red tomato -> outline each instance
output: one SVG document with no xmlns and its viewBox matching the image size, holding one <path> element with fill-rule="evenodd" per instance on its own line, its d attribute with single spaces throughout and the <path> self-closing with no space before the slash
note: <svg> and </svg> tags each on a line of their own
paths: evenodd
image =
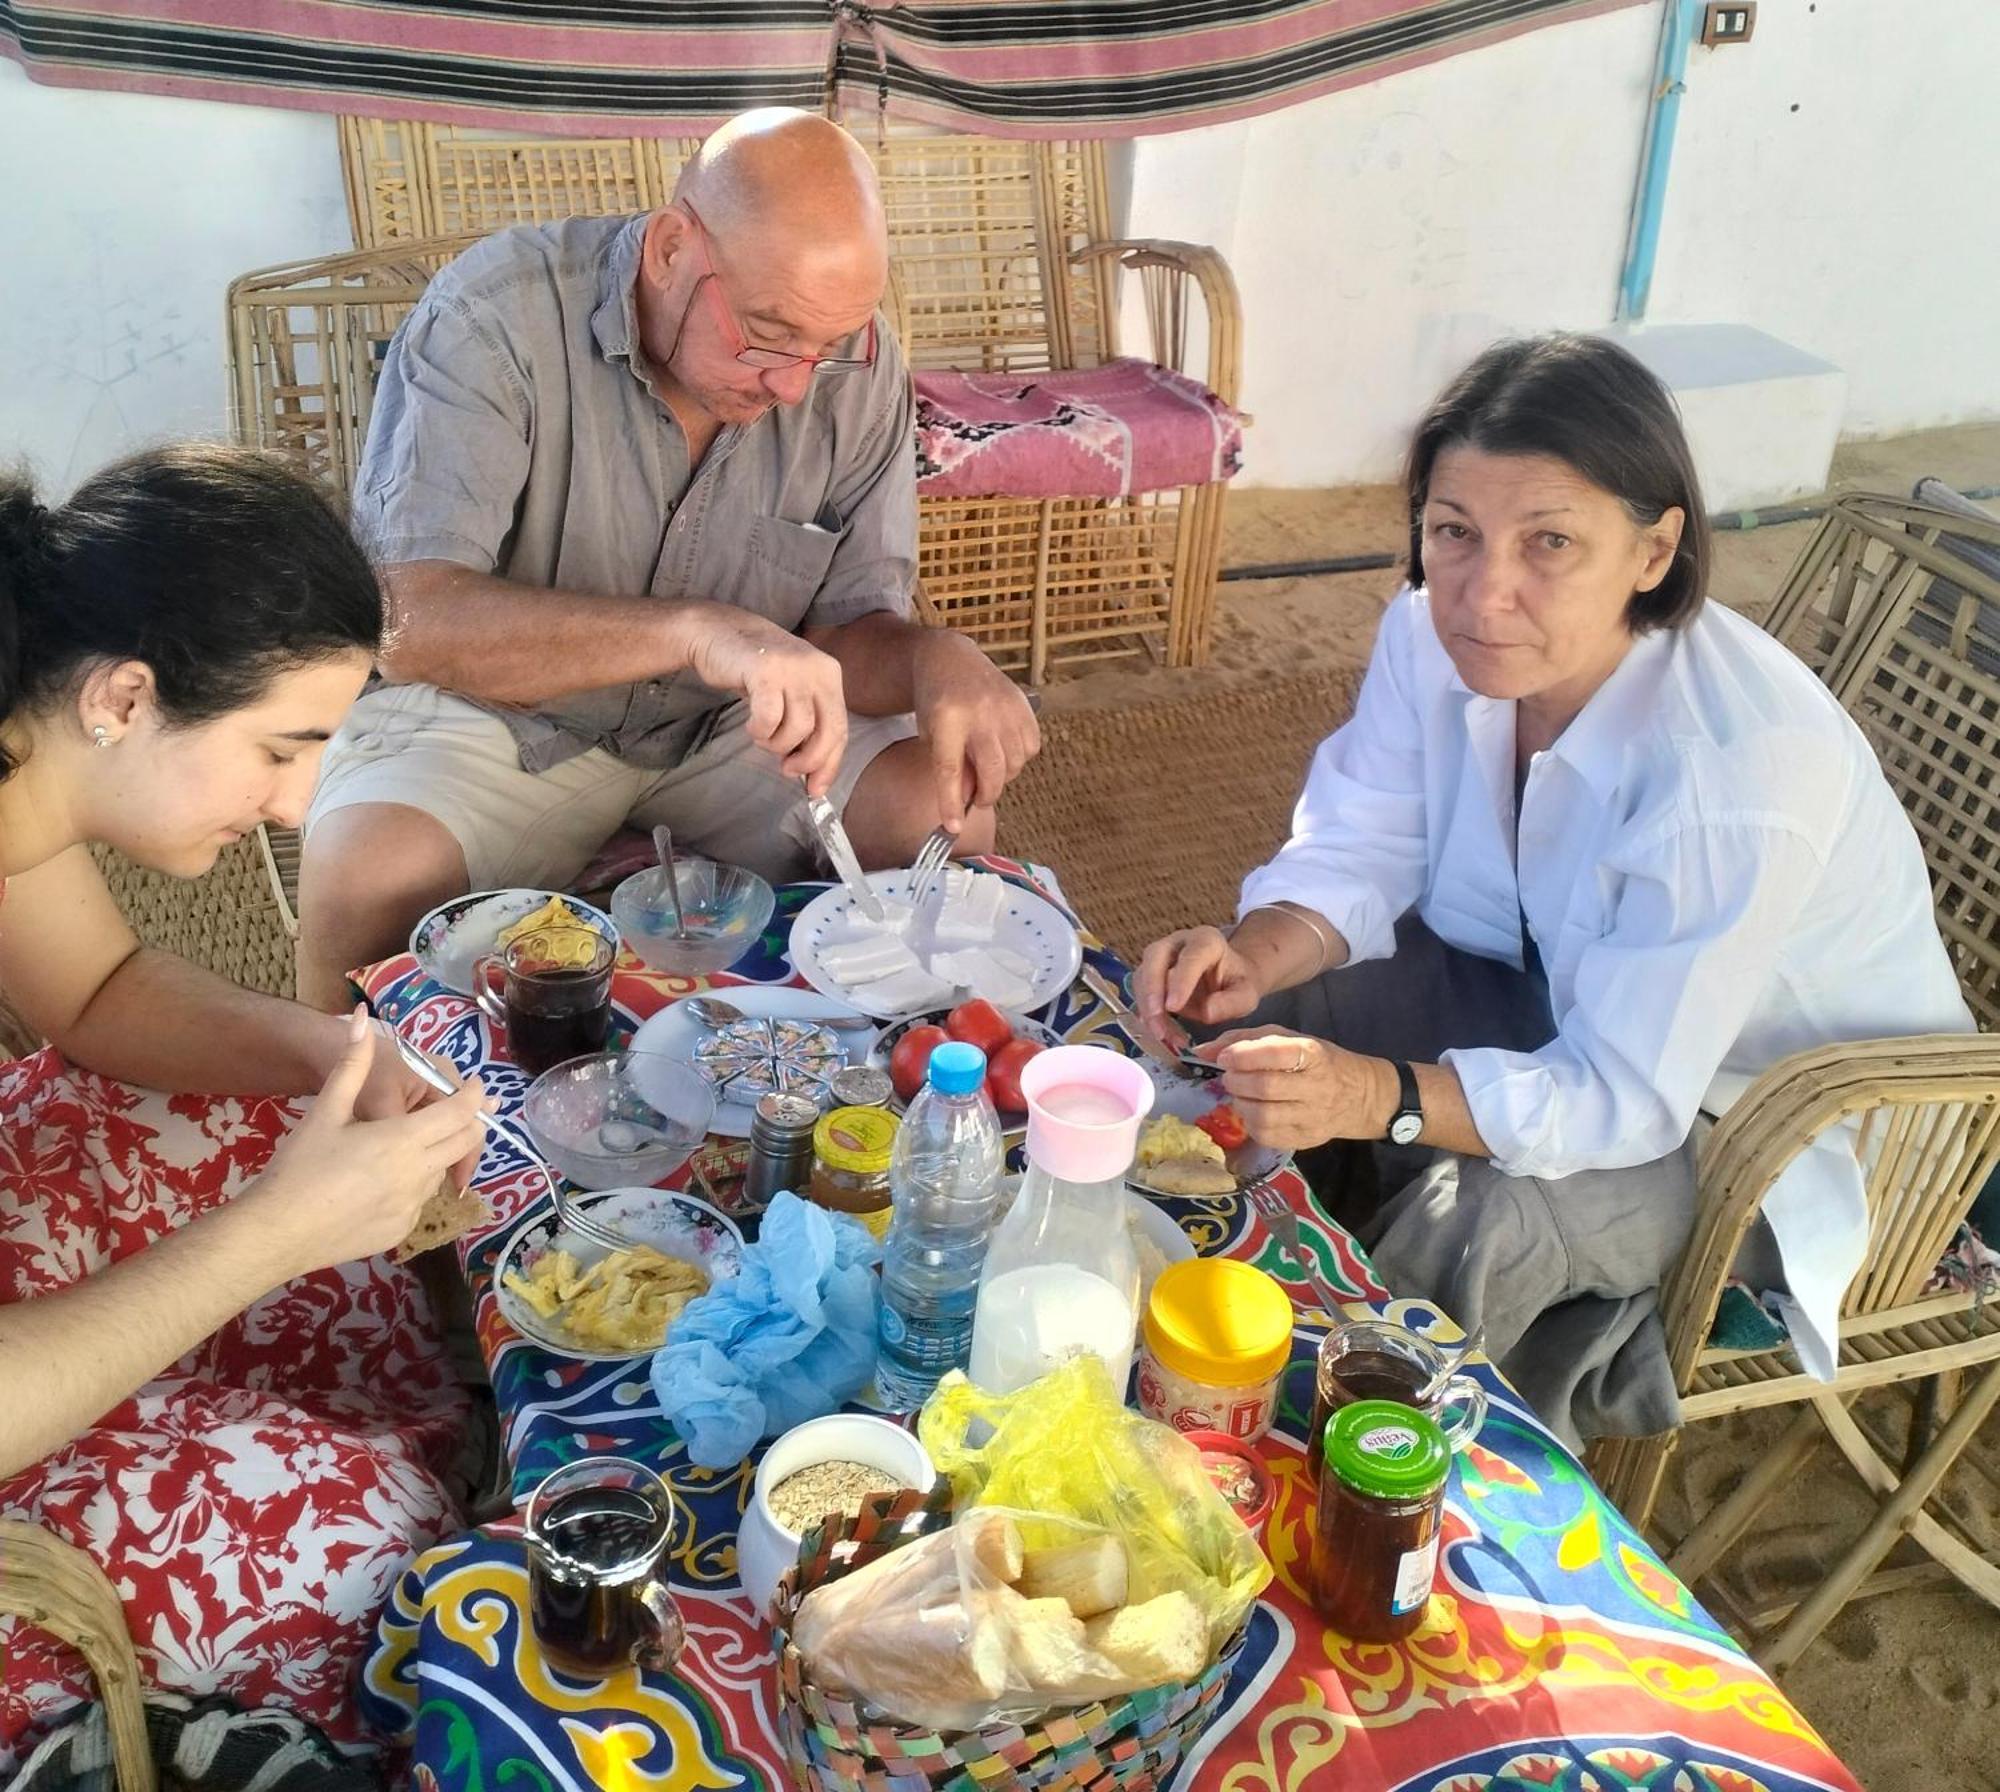
<svg viewBox="0 0 2000 1792">
<path fill-rule="evenodd" d="M 931 1053 L 950 1038 L 945 1029 L 933 1023 L 911 1027 L 896 1042 L 890 1058 L 890 1075 L 897 1094 L 904 1102 L 911 1101 L 925 1084 Z"/>
<path fill-rule="evenodd" d="M 1237 1110 L 1227 1103 L 1220 1103 L 1193 1123 L 1206 1133 L 1224 1151 L 1233 1150 L 1247 1143 L 1249 1138 L 1246 1124 Z"/>
<path fill-rule="evenodd" d="M 946 1019 L 945 1029 L 952 1038 L 977 1046 L 987 1057 L 990 1063 L 1013 1037 L 1012 1028 L 1006 1019 L 993 1004 L 983 999 L 974 998 L 952 1010 Z"/>
<path fill-rule="evenodd" d="M 1021 1076 L 1026 1066 L 1045 1049 L 1041 1042 L 1016 1037 L 1004 1045 L 991 1061 L 986 1082 L 987 1092 L 998 1110 L 1005 1113 L 1023 1112 L 1027 1105 L 1021 1085 Z"/>
</svg>

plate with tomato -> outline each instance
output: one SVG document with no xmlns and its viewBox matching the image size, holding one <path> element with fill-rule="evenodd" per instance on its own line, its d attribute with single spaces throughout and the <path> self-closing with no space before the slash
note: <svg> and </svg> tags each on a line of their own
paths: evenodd
<svg viewBox="0 0 2000 1792">
<path fill-rule="evenodd" d="M 886 1027 L 876 1039 L 868 1062 L 888 1071 L 895 1088 L 895 1105 L 900 1112 L 922 1087 L 932 1050 L 948 1041 L 959 1040 L 976 1046 L 987 1056 L 987 1089 L 1005 1131 L 1017 1131 L 1026 1124 L 1026 1104 L 1020 1088 L 1020 1076 L 1027 1063 L 1042 1051 L 1063 1043 L 1060 1035 L 1036 1020 L 976 997 L 953 1008 L 920 1013 Z"/>
<path fill-rule="evenodd" d="M 1155 1102 L 1149 1119 L 1168 1113 L 1206 1133 L 1223 1152 L 1224 1165 L 1235 1178 L 1238 1190 L 1277 1173 L 1292 1162 L 1292 1153 L 1264 1146 L 1251 1139 L 1241 1114 L 1228 1101 L 1220 1079 L 1184 1077 L 1149 1061 L 1147 1067 L 1155 1086 Z M 1149 1188 L 1145 1171 L 1136 1164 L 1127 1176 L 1127 1187 L 1160 1198 L 1186 1199 L 1172 1191 Z"/>
</svg>

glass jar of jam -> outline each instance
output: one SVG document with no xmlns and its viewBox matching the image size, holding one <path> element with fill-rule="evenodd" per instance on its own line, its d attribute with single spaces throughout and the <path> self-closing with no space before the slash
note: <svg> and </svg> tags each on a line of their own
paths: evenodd
<svg viewBox="0 0 2000 1792">
<path fill-rule="evenodd" d="M 886 1235 L 892 1212 L 888 1172 L 899 1122 L 895 1116 L 880 1109 L 850 1106 L 833 1109 L 819 1119 L 813 1135 L 814 1153 L 810 1192 L 811 1200 L 827 1209 L 855 1215 L 880 1239 Z"/>
<path fill-rule="evenodd" d="M 1385 1643 L 1402 1640 L 1421 1624 L 1432 1588 L 1440 1540 L 1444 1488 L 1452 1452 L 1438 1425 L 1413 1409 L 1391 1401 L 1362 1400 L 1335 1412 L 1326 1428 L 1311 1560 L 1311 1585 L 1314 1606 L 1336 1630 L 1353 1639 Z"/>
</svg>

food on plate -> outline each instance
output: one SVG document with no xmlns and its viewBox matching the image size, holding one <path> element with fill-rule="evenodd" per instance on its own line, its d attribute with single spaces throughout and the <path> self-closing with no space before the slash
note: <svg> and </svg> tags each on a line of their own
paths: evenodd
<svg viewBox="0 0 2000 1792">
<path fill-rule="evenodd" d="M 1014 1035 L 1011 1025 L 994 1004 L 983 998 L 973 998 L 952 1009 L 943 1025 L 952 1039 L 975 1045 L 990 1060 L 1003 1045 L 1011 1041 Z"/>
<path fill-rule="evenodd" d="M 503 1282 L 541 1318 L 554 1322 L 572 1342 L 589 1349 L 649 1352 L 660 1347 L 683 1307 L 709 1289 L 709 1277 L 700 1267 L 643 1245 L 613 1252 L 586 1268 L 568 1250 L 546 1249 L 525 1271 L 508 1270 Z"/>
<path fill-rule="evenodd" d="M 953 865 L 944 872 L 934 906 L 926 899 L 924 919 L 918 921 L 907 903 L 888 901 L 886 920 L 876 921 L 851 908 L 840 917 L 839 931 L 819 946 L 819 966 L 843 987 L 861 996 L 877 1013 L 914 1012 L 944 1004 L 957 992 L 972 992 L 1004 1006 L 1025 1006 L 1034 998 L 1036 970 L 1033 960 L 994 939 L 1010 899 L 1006 880 Z"/>
<path fill-rule="evenodd" d="M 772 1517 L 787 1530 L 800 1534 L 831 1513 L 858 1516 L 864 1499 L 875 1494 L 902 1490 L 906 1484 L 900 1477 L 869 1465 L 838 1459 L 812 1464 L 789 1475 L 772 1489 L 767 1499 Z"/>
<path fill-rule="evenodd" d="M 987 1091 L 997 1110 L 1009 1113 L 1024 1112 L 1027 1104 L 1020 1080 L 1027 1064 L 1046 1049 L 1040 1041 L 1014 1037 L 991 1056 L 986 1081 Z"/>
<path fill-rule="evenodd" d="M 752 1106 L 763 1094 L 778 1092 L 818 1095 L 845 1061 L 845 1053 L 834 1031 L 808 1020 L 783 1017 L 754 1017 L 724 1024 L 696 1043 L 693 1053 L 694 1064 L 724 1098 Z"/>
<path fill-rule="evenodd" d="M 1249 1132 L 1241 1114 L 1227 1102 L 1221 1102 L 1196 1119 L 1195 1124 L 1211 1138 L 1225 1153 L 1240 1148 L 1249 1142 Z"/>
<path fill-rule="evenodd" d="M 1138 1142 L 1136 1162 L 1146 1185 L 1165 1194 L 1188 1196 L 1220 1195 L 1235 1192 L 1238 1180 L 1228 1168 L 1223 1149 L 1205 1130 L 1171 1114 L 1160 1114 L 1148 1123 Z"/>
<path fill-rule="evenodd" d="M 541 907 L 499 931 L 495 937 L 494 950 L 501 953 L 513 942 L 532 933 L 543 932 L 559 936 L 549 943 L 551 960 L 559 964 L 580 966 L 590 963 L 596 949 L 597 933 L 560 896 L 552 896 Z"/>
<path fill-rule="evenodd" d="M 944 1027 L 932 1024 L 922 1024 L 907 1029 L 896 1042 L 891 1054 L 890 1074 L 897 1096 L 906 1103 L 913 1100 L 925 1082 L 931 1053 L 939 1046 L 949 1042 L 950 1036 Z"/>
</svg>

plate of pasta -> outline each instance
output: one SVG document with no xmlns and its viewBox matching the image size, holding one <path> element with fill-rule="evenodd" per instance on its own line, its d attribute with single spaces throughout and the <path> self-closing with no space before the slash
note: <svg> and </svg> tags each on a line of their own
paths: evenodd
<svg viewBox="0 0 2000 1792">
<path fill-rule="evenodd" d="M 495 1293 L 503 1316 L 518 1333 L 554 1353 L 585 1360 L 614 1361 L 652 1355 L 665 1341 L 682 1309 L 717 1284 L 739 1272 L 744 1239 L 734 1223 L 709 1204 L 679 1192 L 635 1187 L 573 1197 L 576 1205 L 632 1243 L 613 1251 L 565 1228 L 553 1210 L 537 1214 L 515 1231 L 496 1264 Z"/>
</svg>

